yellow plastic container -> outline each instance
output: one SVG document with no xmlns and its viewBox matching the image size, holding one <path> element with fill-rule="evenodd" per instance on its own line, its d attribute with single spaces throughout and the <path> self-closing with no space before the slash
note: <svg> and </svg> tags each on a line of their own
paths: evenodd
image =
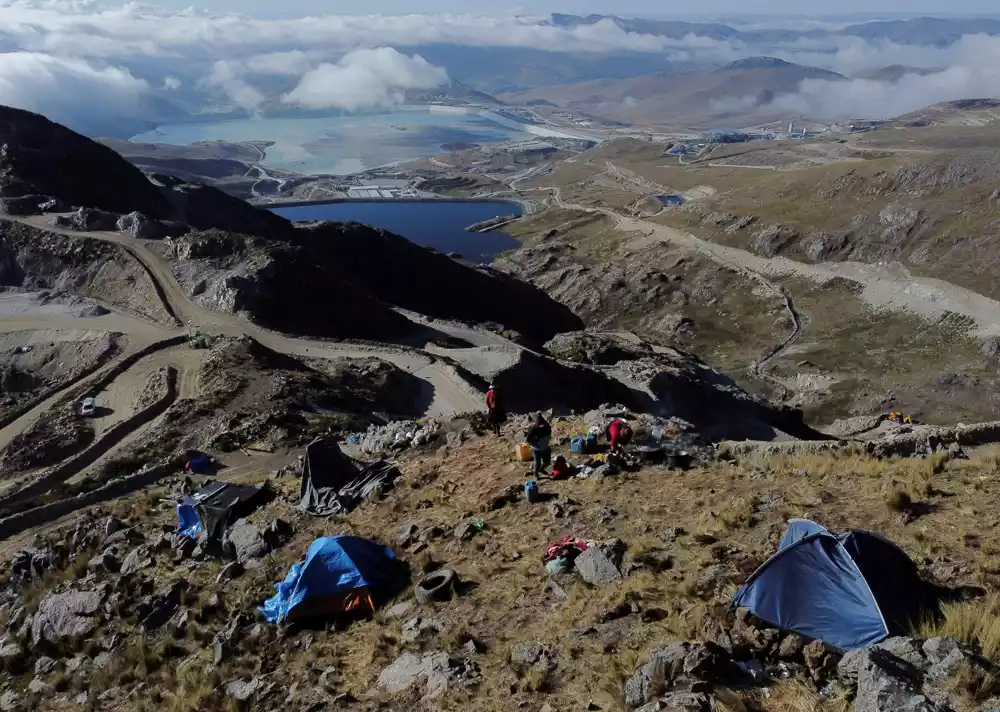
<svg viewBox="0 0 1000 712">
<path fill-rule="evenodd" d="M 516 454 L 519 461 L 524 462 L 528 462 L 532 461 L 532 454 L 530 446 L 526 443 L 519 443 L 516 447 Z"/>
</svg>

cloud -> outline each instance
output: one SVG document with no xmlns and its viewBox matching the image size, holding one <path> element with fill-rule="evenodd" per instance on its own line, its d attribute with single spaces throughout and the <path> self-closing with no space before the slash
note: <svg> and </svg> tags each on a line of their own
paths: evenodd
<svg viewBox="0 0 1000 712">
<path fill-rule="evenodd" d="M 307 53 L 297 50 L 282 52 L 275 52 L 258 55 L 244 62 L 248 72 L 258 75 L 283 76 L 300 77 L 310 69 L 313 63 Z"/>
<path fill-rule="evenodd" d="M 446 71 L 429 63 L 418 55 L 408 56 L 388 47 L 377 49 L 356 50 L 345 55 L 335 64 L 325 63 L 304 75 L 296 87 L 281 98 L 284 103 L 309 108 L 340 108 L 351 111 L 375 108 L 385 108 L 401 104 L 405 100 L 405 90 L 427 90 L 449 83 Z"/>
<path fill-rule="evenodd" d="M 256 110 L 268 99 L 265 95 L 242 78 L 245 68 L 242 63 L 226 60 L 219 60 L 214 63 L 210 74 L 198 84 L 207 90 L 221 93 L 224 97 L 237 106 L 252 111 Z"/>
<path fill-rule="evenodd" d="M 877 81 L 858 79 L 844 81 L 806 80 L 801 83 L 798 93 L 778 96 L 772 105 L 777 108 L 819 119 L 835 119 L 852 117 L 871 118 L 892 118 L 943 101 L 1000 96 L 1000 66 L 995 64 L 979 66 L 956 66 L 928 74 L 908 74 L 895 81 Z"/>
<path fill-rule="evenodd" d="M 66 58 L 31 52 L 0 53 L 0 104 L 25 109 L 43 114 L 51 119 L 82 130 L 105 125 L 119 118 L 135 117 L 140 114 L 140 99 L 148 90 L 148 84 L 143 80 L 135 77 L 126 69 L 110 66 L 97 66 L 82 59 Z"/>
<path fill-rule="evenodd" d="M 737 27 L 752 32 L 727 39 L 693 34 L 672 38 L 625 30 L 611 20 L 573 27 L 552 26 L 546 16 L 486 16 L 471 14 L 345 15 L 328 14 L 288 19 L 265 19 L 233 14 L 214 14 L 196 10 L 168 11 L 133 2 L 109 7 L 89 0 L 0 0 L 0 101 L 66 116 L 118 112 L 127 117 L 144 91 L 163 92 L 184 105 L 223 103 L 254 111 L 278 97 L 291 106 L 357 108 L 394 105 L 410 89 L 427 89 L 447 81 L 445 70 L 426 63 L 415 53 L 422 44 L 521 48 L 593 55 L 595 64 L 603 53 L 638 52 L 648 55 L 650 73 L 669 61 L 721 64 L 752 55 L 768 55 L 833 70 L 853 78 L 888 65 L 940 69 L 923 77 L 908 74 L 898 81 L 805 82 L 796 93 L 778 98 L 779 106 L 820 117 L 853 113 L 887 115 L 948 99 L 1000 95 L 993 67 L 1000 66 L 1000 38 L 968 34 L 944 46 L 902 44 L 837 34 L 840 26 L 807 19 L 763 19 Z M 716 97 L 720 107 L 738 107 L 749 101 L 743 97 Z M 462 81 L 461 66 L 448 65 L 453 76 Z M 784 32 L 763 32 L 755 40 L 752 31 L 780 29 Z"/>
</svg>

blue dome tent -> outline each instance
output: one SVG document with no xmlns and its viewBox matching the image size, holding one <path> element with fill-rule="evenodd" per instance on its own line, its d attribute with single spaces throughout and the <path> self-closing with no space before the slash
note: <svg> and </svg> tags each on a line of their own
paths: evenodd
<svg viewBox="0 0 1000 712">
<path fill-rule="evenodd" d="M 845 651 L 871 646 L 892 635 L 905 634 L 911 626 L 937 611 L 937 603 L 929 588 L 920 578 L 915 564 L 901 549 L 879 535 L 857 529 L 836 535 L 810 520 L 792 519 L 789 524 L 776 553 L 756 571 L 736 593 L 732 605 L 747 608 L 757 617 L 777 627 L 819 640 Z"/>
<path fill-rule="evenodd" d="M 389 593 L 399 573 L 395 556 L 389 548 L 366 539 L 353 536 L 321 537 L 312 543 L 301 561 L 293 565 L 285 579 L 276 585 L 277 594 L 264 603 L 260 610 L 269 622 L 280 622 L 290 619 L 331 615 L 348 611 L 374 611 L 375 605 L 372 596 L 381 597 Z"/>
</svg>

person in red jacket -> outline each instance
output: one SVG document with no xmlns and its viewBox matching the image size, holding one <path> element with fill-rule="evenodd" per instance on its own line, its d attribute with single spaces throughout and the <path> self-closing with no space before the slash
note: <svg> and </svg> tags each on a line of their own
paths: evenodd
<svg viewBox="0 0 1000 712">
<path fill-rule="evenodd" d="M 613 452 L 618 452 L 628 445 L 632 437 L 632 431 L 628 424 L 622 419 L 615 419 L 609 425 L 606 432 Z"/>
<path fill-rule="evenodd" d="M 500 394 L 494 383 L 490 385 L 486 395 L 485 400 L 487 411 L 487 420 L 490 427 L 498 437 L 500 436 L 501 426 L 507 419 L 504 405 Z"/>
</svg>

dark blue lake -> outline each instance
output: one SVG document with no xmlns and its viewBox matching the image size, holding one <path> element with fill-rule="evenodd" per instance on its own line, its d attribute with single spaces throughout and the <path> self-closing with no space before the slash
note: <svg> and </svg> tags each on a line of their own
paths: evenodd
<svg viewBox="0 0 1000 712">
<path fill-rule="evenodd" d="M 386 200 L 370 202 L 343 201 L 334 203 L 277 208 L 273 212 L 292 221 L 322 220 L 339 221 L 353 221 L 385 229 L 403 236 L 415 243 L 436 249 L 444 253 L 458 253 L 468 260 L 480 263 L 490 263 L 500 252 L 519 247 L 520 243 L 502 232 L 473 233 L 465 230 L 469 225 L 499 216 L 523 214 L 521 206 L 514 203 L 479 201 L 475 202 L 419 202 Z"/>
</svg>

